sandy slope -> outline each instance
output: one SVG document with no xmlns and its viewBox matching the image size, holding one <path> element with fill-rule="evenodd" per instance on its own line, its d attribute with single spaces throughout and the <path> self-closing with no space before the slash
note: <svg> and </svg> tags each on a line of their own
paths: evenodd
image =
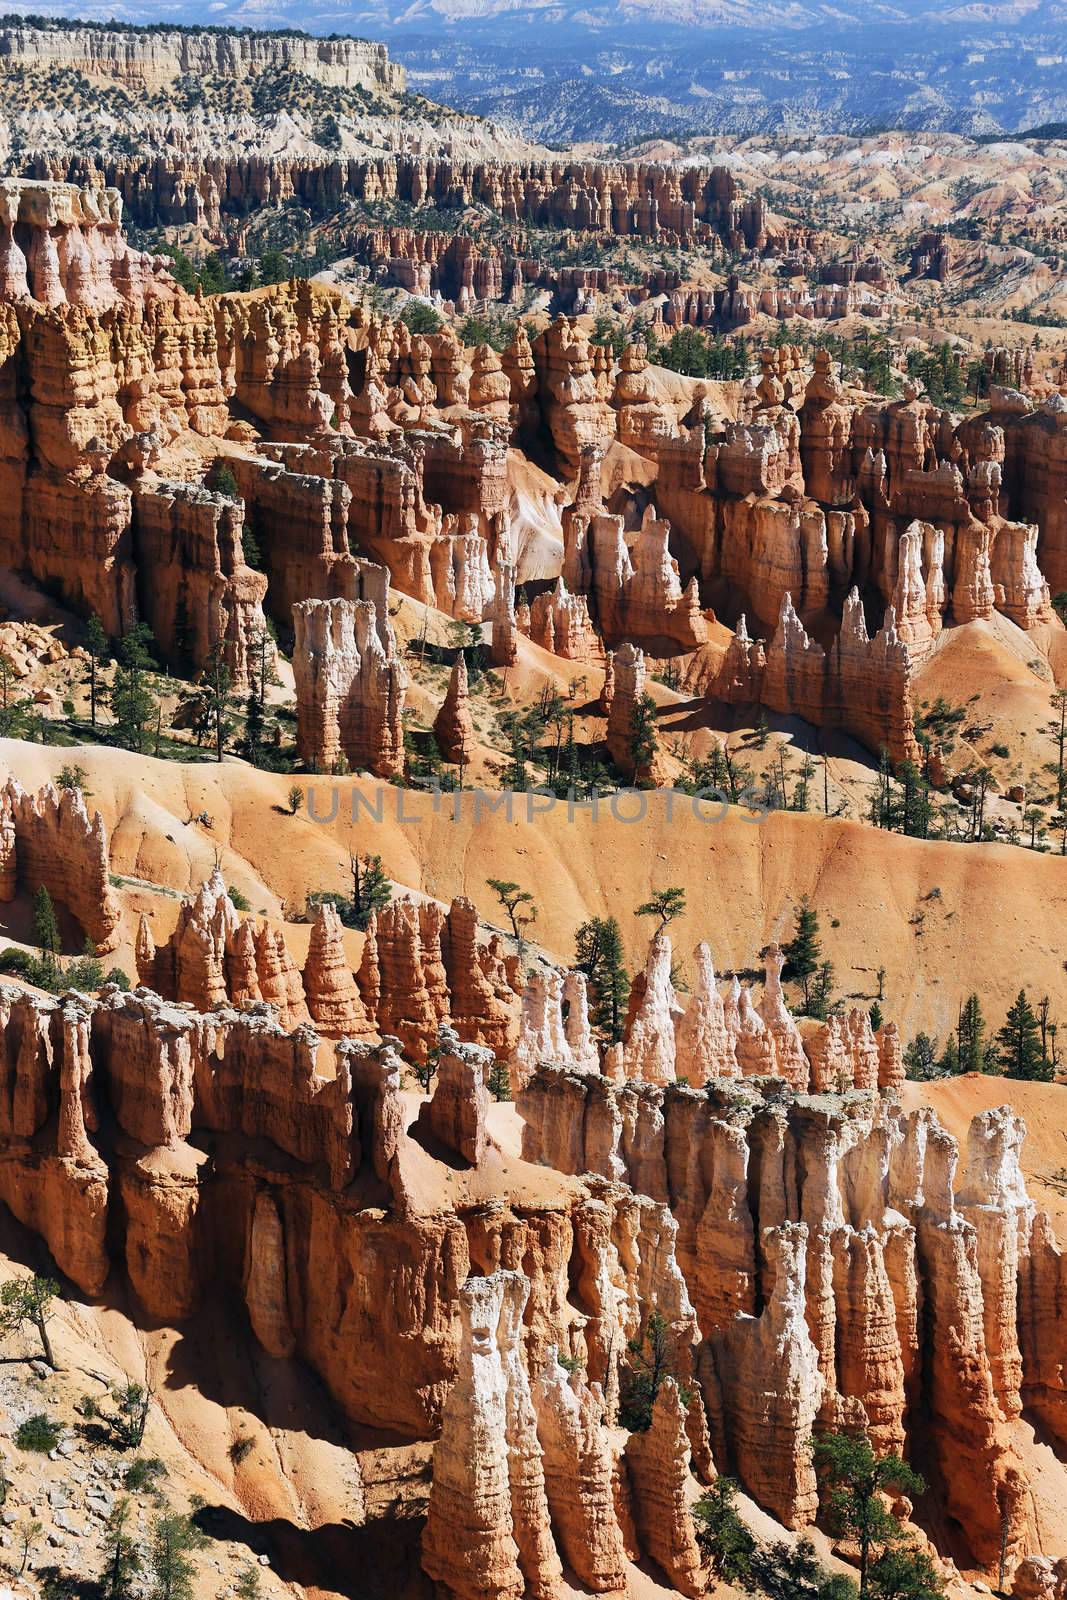
<svg viewBox="0 0 1067 1600">
<path fill-rule="evenodd" d="M 0 740 L 0 769 L 13 768 L 26 786 L 42 783 L 75 755 L 112 835 L 112 872 L 141 879 L 146 888 L 126 894 L 131 907 L 146 906 L 164 932 L 178 912 L 173 891 L 188 892 L 219 862 L 228 881 L 243 890 L 254 910 L 278 916 L 284 905 L 301 906 L 308 888 L 346 888 L 348 847 L 379 852 L 395 882 L 445 900 L 466 892 L 490 922 L 500 918 L 487 878 L 512 878 L 533 890 L 538 906 L 537 938 L 556 957 L 571 958 L 575 926 L 592 913 L 618 915 L 633 963 L 644 954 L 650 925 L 632 911 L 651 891 L 675 883 L 687 888 L 690 910 L 676 926 L 676 945 L 685 956 L 700 937 L 710 939 L 720 969 L 751 967 L 765 942 L 788 934 L 798 898 L 808 894 L 821 915 L 825 947 L 844 995 L 874 996 L 878 967 L 885 966 L 886 1013 L 898 1017 L 906 1037 L 921 1027 L 941 1033 L 955 1020 L 959 997 L 977 988 L 995 1026 L 1020 985 L 1052 998 L 1054 1012 L 1067 1012 L 1062 933 L 1067 917 L 1067 860 L 1005 846 L 968 846 L 906 839 L 851 822 L 782 812 L 761 820 L 708 807 L 700 818 L 687 797 L 631 795 L 614 807 L 602 801 L 596 814 L 558 802 L 545 814 L 529 814 L 548 799 L 527 797 L 487 796 L 495 812 L 467 793 L 456 817 L 454 797 L 416 794 L 372 781 L 337 780 L 337 815 L 327 823 L 285 814 L 290 778 L 258 772 L 237 761 L 183 765 L 90 746 L 75 752 Z M 312 811 L 329 817 L 333 779 L 310 780 Z M 210 829 L 187 820 L 203 810 L 213 818 Z M 351 821 L 352 791 L 361 796 L 356 824 Z M 3 927 L 18 919 L 16 908 L 4 914 Z"/>
</svg>

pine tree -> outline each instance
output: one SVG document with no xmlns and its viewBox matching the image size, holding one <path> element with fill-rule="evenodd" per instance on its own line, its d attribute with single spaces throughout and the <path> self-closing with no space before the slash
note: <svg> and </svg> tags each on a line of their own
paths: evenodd
<svg viewBox="0 0 1067 1600">
<path fill-rule="evenodd" d="M 353 897 L 352 906 L 353 924 L 356 928 L 365 931 L 376 912 L 392 901 L 392 883 L 384 871 L 381 855 L 369 855 L 349 857 L 353 883 Z"/>
<path fill-rule="evenodd" d="M 658 742 L 656 730 L 656 706 L 652 696 L 646 692 L 636 700 L 631 713 L 629 731 L 630 755 L 635 774 L 647 773 L 652 766 L 658 750 Z"/>
<path fill-rule="evenodd" d="M 876 1456 L 865 1436 L 826 1434 L 815 1437 L 812 1446 L 816 1467 L 825 1486 L 829 1489 L 828 1504 L 829 1521 L 835 1532 L 855 1541 L 859 1551 L 860 1597 L 867 1596 L 869 1571 L 873 1559 L 902 1538 L 903 1528 L 886 1504 L 886 1491 L 904 1492 L 913 1497 L 925 1491 L 925 1481 L 898 1456 L 891 1454 Z"/>
<path fill-rule="evenodd" d="M 823 1021 L 829 1012 L 834 979 L 834 969 L 831 962 L 824 960 L 820 964 L 817 972 L 811 982 L 810 995 L 806 1008 L 808 1015 Z"/>
<path fill-rule="evenodd" d="M 813 980 L 820 969 L 822 958 L 817 914 L 804 898 L 796 911 L 794 938 L 783 947 L 786 960 L 783 976 L 800 984 L 803 990 L 805 1012 L 810 1007 L 813 990 Z"/>
<path fill-rule="evenodd" d="M 44 1359 L 50 1368 L 58 1370 L 47 1326 L 54 1309 L 54 1302 L 60 1291 L 58 1283 L 51 1279 L 35 1275 L 29 1278 L 10 1279 L 0 1287 L 0 1335 L 16 1332 L 28 1324 L 37 1333 Z"/>
<path fill-rule="evenodd" d="M 1049 1081 L 1052 1076 L 1052 1066 L 1042 1047 L 1038 1018 L 1029 1002 L 1024 989 L 1020 989 L 1015 1001 L 1008 1011 L 1005 1023 L 998 1033 L 1001 1063 L 1006 1076 L 1018 1079 L 1034 1081 Z"/>
<path fill-rule="evenodd" d="M 1054 713 L 1053 721 L 1048 725 L 1048 730 L 1053 736 L 1057 749 L 1056 777 L 1057 781 L 1057 804 L 1059 809 L 1063 810 L 1067 801 L 1067 689 L 1057 689 L 1051 697 L 1051 703 Z"/>
<path fill-rule="evenodd" d="M 139 1546 L 128 1530 L 131 1502 L 128 1496 L 122 1496 L 116 1501 L 107 1521 L 103 1543 L 105 1566 L 100 1581 L 100 1588 L 106 1600 L 125 1600 L 132 1594 L 133 1582 L 141 1568 L 141 1558 Z"/>
<path fill-rule="evenodd" d="M 146 675 L 152 665 L 151 653 L 154 643 L 152 632 L 146 624 L 138 622 L 120 642 L 117 651 L 119 662 L 111 692 L 111 705 L 117 739 L 127 748 L 144 754 L 148 729 L 156 722 L 158 709 L 156 700 L 147 686 Z"/>
<path fill-rule="evenodd" d="M 620 1042 L 623 1037 L 630 983 L 624 965 L 622 936 L 617 919 L 612 918 L 594 918 L 580 926 L 576 933 L 576 966 L 587 975 L 590 1003 L 590 1017 L 594 1030 L 608 1044 Z"/>
<path fill-rule="evenodd" d="M 937 1067 L 937 1040 L 924 1032 L 919 1032 L 906 1048 L 903 1057 L 906 1077 L 913 1081 L 928 1081 L 936 1075 Z"/>
<path fill-rule="evenodd" d="M 247 760 L 254 765 L 258 765 L 262 755 L 265 725 L 263 704 L 254 686 L 248 693 L 245 703 L 245 726 L 241 749 Z"/>
<path fill-rule="evenodd" d="M 53 902 L 47 888 L 42 884 L 35 893 L 33 905 L 33 918 L 35 941 L 43 954 L 46 966 L 54 969 L 61 947 L 59 929 Z"/>
<path fill-rule="evenodd" d="M 502 1060 L 496 1060 L 490 1069 L 486 1082 L 488 1090 L 497 1102 L 510 1101 L 512 1097 L 511 1093 L 510 1074 L 507 1062 Z"/>
<path fill-rule="evenodd" d="M 697 1543 L 707 1565 L 716 1578 L 746 1591 L 751 1587 L 750 1571 L 752 1558 L 757 1551 L 757 1543 L 737 1509 L 735 1503 L 740 1485 L 731 1478 L 720 1476 L 693 1506 Z"/>
<path fill-rule="evenodd" d="M 85 648 L 89 656 L 88 676 L 86 681 L 90 692 L 90 721 L 93 728 L 97 726 L 97 714 L 99 695 L 99 669 L 108 659 L 110 652 L 109 640 L 99 617 L 94 614 L 88 620 L 85 632 Z"/>
<path fill-rule="evenodd" d="M 221 641 L 213 646 L 206 661 L 201 680 L 207 723 L 215 748 L 217 762 L 222 763 L 226 739 L 233 733 L 231 676 L 225 657 L 225 645 Z"/>
<path fill-rule="evenodd" d="M 531 893 L 522 889 L 517 882 L 489 878 L 486 883 L 495 893 L 510 922 L 518 954 L 522 955 L 524 942 L 523 931 L 537 919 L 537 909 Z"/>
<path fill-rule="evenodd" d="M 954 1033 L 950 1033 L 946 1041 L 945 1047 L 937 1064 L 938 1076 L 954 1076 L 959 1074 L 960 1070 L 959 1052 L 957 1038 Z"/>
<path fill-rule="evenodd" d="M 627 1358 L 620 1371 L 619 1423 L 631 1432 L 647 1430 L 651 1424 L 653 1408 L 660 1389 L 667 1378 L 676 1376 L 676 1367 L 669 1326 L 659 1310 L 652 1310 L 644 1321 L 639 1337 L 630 1339 L 627 1344 Z"/>
<path fill-rule="evenodd" d="M 686 907 L 686 898 L 684 889 L 680 887 L 669 887 L 654 894 L 650 900 L 637 907 L 635 914 L 639 916 L 652 916 L 658 919 L 656 933 L 660 932 L 665 928 L 677 917 L 684 914 Z"/>
<path fill-rule="evenodd" d="M 153 1600 L 193 1600 L 194 1564 L 190 1558 L 193 1551 L 207 1544 L 206 1537 L 187 1516 L 165 1513 L 156 1519 L 152 1528 L 149 1551 L 152 1579 L 150 1591 Z"/>
<path fill-rule="evenodd" d="M 259 538 L 249 517 L 246 512 L 246 519 L 241 532 L 242 553 L 245 565 L 257 571 L 264 571 L 263 556 Z"/>
<path fill-rule="evenodd" d="M 928 837 L 934 810 L 930 798 L 930 786 L 913 762 L 905 762 L 900 766 L 899 775 L 903 788 L 900 810 L 901 831 L 906 835 L 922 838 Z"/>
<path fill-rule="evenodd" d="M 982 1072 L 985 1054 L 985 1026 L 977 993 L 972 993 L 960 1008 L 957 1033 L 959 1072 Z"/>
<path fill-rule="evenodd" d="M 0 736 L 9 737 L 17 737 L 23 731 L 29 706 L 28 701 L 16 693 L 16 681 L 13 663 L 6 652 L 0 651 Z"/>
</svg>

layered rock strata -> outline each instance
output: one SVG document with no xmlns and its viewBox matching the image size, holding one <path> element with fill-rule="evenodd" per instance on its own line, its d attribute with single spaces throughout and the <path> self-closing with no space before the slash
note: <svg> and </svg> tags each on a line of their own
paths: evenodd
<svg viewBox="0 0 1067 1600">
<path fill-rule="evenodd" d="M 694 1293 L 698 1323 L 710 1346 L 704 1389 L 721 1448 L 720 1469 L 735 1471 L 781 1519 L 795 1526 L 810 1521 L 818 1504 L 814 1478 L 803 1444 L 815 1425 L 859 1423 L 885 1448 L 904 1448 L 923 1418 L 933 1418 L 932 1438 L 945 1484 L 946 1505 L 981 1562 L 995 1561 L 1004 1529 L 1009 1547 L 1020 1552 L 1034 1532 L 1024 1470 L 1005 1425 L 1031 1381 L 1052 1427 L 1062 1429 L 1058 1383 L 1043 1388 L 1050 1364 L 1037 1350 L 1028 1329 L 1056 1315 L 1059 1262 L 1022 1196 L 1016 1123 L 1006 1110 L 977 1118 L 970 1139 L 976 1158 L 957 1206 L 952 1186 L 957 1146 L 926 1109 L 905 1115 L 867 1092 L 777 1101 L 728 1085 L 713 1090 L 612 1083 L 545 1067 L 519 1093 L 525 1157 L 570 1172 L 596 1172 L 669 1204 L 678 1224 L 678 1259 Z M 779 1374 L 772 1388 L 756 1377 L 769 1361 Z"/>
<path fill-rule="evenodd" d="M 50 784 L 34 795 L 26 792 L 13 775 L 0 792 L 0 900 L 11 902 L 19 892 L 31 893 L 43 886 L 54 901 L 67 908 L 100 953 L 114 948 L 121 919 L 121 907 L 110 881 L 108 834 L 98 811 L 90 817 L 81 789 L 54 789 Z"/>
<path fill-rule="evenodd" d="M 368 771 L 381 778 L 401 775 L 404 763 L 402 714 L 407 677 L 386 619 L 380 629 L 373 602 L 337 600 L 303 601 L 294 606 L 296 637 L 293 660 L 297 699 L 297 738 L 301 756 L 310 771 L 331 772 L 343 761 L 351 771 Z"/>
</svg>

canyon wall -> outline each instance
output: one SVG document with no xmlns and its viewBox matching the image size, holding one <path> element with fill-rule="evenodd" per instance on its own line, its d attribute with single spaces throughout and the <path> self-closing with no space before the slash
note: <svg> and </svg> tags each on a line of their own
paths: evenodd
<svg viewBox="0 0 1067 1600">
<path fill-rule="evenodd" d="M 403 92 L 406 74 L 400 65 L 390 61 L 384 45 L 353 38 L 321 39 L 295 32 L 254 32 L 247 30 L 150 29 L 37 25 L 9 20 L 0 30 L 0 61 L 8 68 L 47 72 L 64 70 L 150 92 L 188 75 L 239 78 L 262 73 L 301 74 L 329 87 Z"/>
<path fill-rule="evenodd" d="M 95 1295 L 120 1267 L 147 1316 L 180 1320 L 224 1283 L 245 1303 L 254 1334 L 270 1353 L 306 1359 L 352 1419 L 441 1438 L 423 1555 L 432 1574 L 448 1565 L 447 1519 L 483 1519 L 498 1562 L 538 1561 L 549 1578 L 561 1556 L 597 1588 L 633 1548 L 618 1509 L 618 1435 L 605 1432 L 627 1387 L 627 1346 L 654 1308 L 665 1319 L 680 1380 L 700 1387 L 707 1429 L 666 1393 L 647 1439 L 628 1442 L 623 1469 L 638 1546 L 681 1578 L 693 1569 L 678 1498 L 697 1444 L 710 1436 L 717 1470 L 736 1473 L 750 1493 L 787 1527 L 811 1523 L 819 1498 L 806 1442 L 813 1428 L 864 1425 L 877 1449 L 927 1449 L 920 1419 L 934 1419 L 933 1460 L 947 1513 L 982 1565 L 996 1563 L 1005 1527 L 1009 1559 L 1033 1552 L 1033 1511 L 1007 1422 L 1031 1401 L 1064 1445 L 1060 1254 L 1024 1189 L 1017 1162 L 1024 1129 L 1006 1108 L 981 1114 L 970 1127 L 966 1184 L 955 1194 L 956 1146 L 927 1109 L 907 1114 L 870 1089 L 808 1096 L 765 1076 L 703 1087 L 613 1082 L 594 1072 L 540 1066 L 520 1093 L 524 1159 L 503 1185 L 484 1079 L 491 1053 L 442 1033 L 443 1073 L 425 1110 L 428 1143 L 417 1159 L 424 1197 L 428 1158 L 456 1174 L 495 1172 L 495 1200 L 417 1201 L 411 1186 L 413 1146 L 399 1098 L 402 1064 L 392 1043 L 340 1039 L 330 1075 L 319 1075 L 320 1035 L 303 1023 L 287 1034 L 261 1002 L 197 1013 L 141 990 L 47 1000 L 0 989 L 0 1195 L 85 1293 Z M 541 1173 L 539 1198 L 521 1197 L 524 1173 Z M 100 1133 L 112 1120 L 124 1137 L 117 1144 Z"/>
</svg>

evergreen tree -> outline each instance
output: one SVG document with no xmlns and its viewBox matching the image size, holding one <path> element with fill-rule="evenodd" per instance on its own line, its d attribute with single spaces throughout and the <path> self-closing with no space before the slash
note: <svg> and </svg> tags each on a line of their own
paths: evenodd
<svg viewBox="0 0 1067 1600">
<path fill-rule="evenodd" d="M 1020 989 L 1015 1001 L 1008 1011 L 1004 1026 L 999 1031 L 1000 1058 L 1005 1074 L 1011 1078 L 1034 1081 L 1050 1081 L 1053 1070 L 1042 1046 L 1039 1022 L 1024 989 Z"/>
<path fill-rule="evenodd" d="M 894 1453 L 876 1457 L 866 1437 L 826 1434 L 817 1436 L 812 1444 L 817 1470 L 829 1491 L 828 1514 L 835 1532 L 855 1541 L 859 1549 L 860 1597 L 867 1596 L 870 1562 L 902 1537 L 901 1524 L 885 1504 L 886 1491 L 903 1492 L 913 1497 L 925 1490 L 924 1480 Z"/>
<path fill-rule="evenodd" d="M 228 287 L 224 259 L 216 252 L 206 258 L 201 267 L 199 274 L 199 281 L 206 295 L 212 295 L 225 292 Z"/>
<path fill-rule="evenodd" d="M 659 1310 L 654 1310 L 645 1318 L 639 1337 L 628 1340 L 626 1361 L 620 1371 L 620 1395 L 619 1418 L 621 1425 L 632 1432 L 647 1430 L 651 1424 L 653 1408 L 660 1389 L 667 1378 L 676 1376 L 674 1355 L 669 1327 Z"/>
<path fill-rule="evenodd" d="M 208 1542 L 204 1534 L 194 1525 L 189 1517 L 166 1512 L 154 1520 L 149 1547 L 151 1578 L 150 1594 L 153 1600 L 193 1600 L 195 1567 L 190 1555 Z"/>
<path fill-rule="evenodd" d="M 224 461 L 216 461 L 207 481 L 209 488 L 215 493 L 233 501 L 240 500 L 239 485 L 231 467 Z"/>
<path fill-rule="evenodd" d="M 237 747 L 242 755 L 254 765 L 270 765 L 268 748 L 269 740 L 266 701 L 266 688 L 280 681 L 274 666 L 272 630 L 269 625 L 264 628 L 258 628 L 249 637 L 247 647 L 250 683 L 245 702 L 245 725 L 243 735 Z"/>
<path fill-rule="evenodd" d="M 656 933 L 662 931 L 677 917 L 685 913 L 686 905 L 686 898 L 684 889 L 680 887 L 669 887 L 654 894 L 650 900 L 638 906 L 635 914 L 639 916 L 652 916 L 658 918 Z"/>
<path fill-rule="evenodd" d="M 429 335 L 437 332 L 441 326 L 441 317 L 427 301 L 411 298 L 401 312 L 401 319 L 413 335 Z"/>
<path fill-rule="evenodd" d="M 507 1062 L 502 1060 L 496 1060 L 490 1069 L 486 1082 L 487 1087 L 490 1093 L 497 1102 L 510 1101 L 512 1097 L 511 1093 L 510 1074 Z"/>
<path fill-rule="evenodd" d="M 959 1074 L 960 1070 L 959 1050 L 956 1034 L 951 1033 L 948 1037 L 943 1051 L 937 1065 L 937 1076 L 954 1076 Z"/>
<path fill-rule="evenodd" d="M 252 765 L 259 765 L 263 752 L 265 721 L 263 703 L 255 687 L 249 690 L 245 703 L 245 724 L 243 737 L 241 743 L 241 752 Z"/>
<path fill-rule="evenodd" d="M 834 979 L 834 969 L 831 962 L 824 960 L 820 964 L 810 986 L 810 997 L 807 1002 L 806 1011 L 809 1016 L 823 1021 L 829 1013 Z"/>
<path fill-rule="evenodd" d="M 84 646 L 89 656 L 88 675 L 86 681 L 90 694 L 90 719 L 92 728 L 96 727 L 99 696 L 99 669 L 110 657 L 110 644 L 100 619 L 97 615 L 93 614 L 86 623 Z"/>
<path fill-rule="evenodd" d="M 522 931 L 536 920 L 537 908 L 529 891 L 522 890 L 519 884 L 515 882 L 489 878 L 486 883 L 495 893 L 510 922 L 518 953 L 522 955 L 524 940 Z"/>
<path fill-rule="evenodd" d="M 36 1275 L 29 1278 L 10 1279 L 0 1287 L 0 1336 L 19 1331 L 27 1325 L 33 1328 L 39 1339 L 44 1360 L 51 1369 L 58 1370 L 47 1326 L 53 1311 L 55 1298 L 59 1293 L 59 1284 L 52 1279 Z"/>
<path fill-rule="evenodd" d="M 919 1032 L 904 1050 L 903 1059 L 906 1077 L 913 1081 L 928 1081 L 937 1075 L 937 1040 L 924 1032 Z"/>
<path fill-rule="evenodd" d="M 631 713 L 629 731 L 629 743 L 631 760 L 636 774 L 647 773 L 654 761 L 658 750 L 656 727 L 656 708 L 654 699 L 646 692 L 637 699 Z"/>
<path fill-rule="evenodd" d="M 234 726 L 232 715 L 232 679 L 225 657 L 225 645 L 219 641 L 212 648 L 205 664 L 201 680 L 201 694 L 204 702 L 207 730 L 214 744 L 217 762 L 222 762 L 226 740 L 232 735 Z"/>
<path fill-rule="evenodd" d="M 122 746 L 140 753 L 145 753 L 148 730 L 157 719 L 158 705 L 146 682 L 152 663 L 151 651 L 154 643 L 151 631 L 145 623 L 138 623 L 119 643 L 117 651 L 119 663 L 110 695 L 116 735 Z"/>
<path fill-rule="evenodd" d="M 594 918 L 578 927 L 576 934 L 576 966 L 587 976 L 592 1027 L 607 1044 L 620 1042 L 623 1037 L 630 983 L 624 966 L 622 937 L 616 918 Z"/>
<path fill-rule="evenodd" d="M 693 1511 L 698 1546 L 712 1574 L 720 1581 L 747 1590 L 751 1585 L 751 1560 L 757 1549 L 756 1540 L 743 1521 L 736 1507 L 736 1498 L 739 1491 L 739 1483 L 728 1477 L 720 1476 L 694 1506 Z"/>
<path fill-rule="evenodd" d="M 877 1032 L 882 1027 L 884 1019 L 881 1006 L 876 999 L 871 1005 L 869 1009 L 869 1013 L 870 1025 L 873 1032 Z"/>
<path fill-rule="evenodd" d="M 139 1545 L 129 1530 L 131 1502 L 128 1496 L 122 1496 L 115 1503 L 107 1521 L 103 1544 L 105 1565 L 100 1581 L 100 1587 L 105 1600 L 127 1600 L 132 1593 L 134 1581 L 141 1568 L 141 1557 Z"/>
<path fill-rule="evenodd" d="M 984 1070 L 985 1052 L 985 1026 L 977 993 L 972 993 L 960 1008 L 957 1033 L 959 1072 L 979 1072 Z"/>
<path fill-rule="evenodd" d="M 753 1553 L 750 1566 L 753 1590 L 768 1600 L 855 1600 L 856 1590 L 851 1580 L 843 1575 L 829 1576 L 819 1563 L 815 1547 L 810 1538 L 801 1538 L 794 1545 L 782 1540 L 758 1546 Z"/>
<path fill-rule="evenodd" d="M 929 1556 L 918 1548 L 897 1546 L 884 1549 L 871 1564 L 869 1572 L 868 1593 L 876 1600 L 939 1600 L 944 1594 L 943 1582 Z"/>
<path fill-rule="evenodd" d="M 246 519 L 241 532 L 242 551 L 245 564 L 252 569 L 262 572 L 266 570 L 259 537 L 250 518 L 246 512 Z"/>
<path fill-rule="evenodd" d="M 392 898 L 392 884 L 384 870 L 381 856 L 368 854 L 361 857 L 353 854 L 349 857 L 353 884 L 352 925 L 365 932 L 376 912 L 390 903 Z"/>
<path fill-rule="evenodd" d="M 810 757 L 806 757 L 799 771 L 799 777 L 794 789 L 790 808 L 797 812 L 806 813 L 809 809 L 809 790 L 810 782 L 816 771 Z"/>
<path fill-rule="evenodd" d="M 901 831 L 910 837 L 928 838 L 933 815 L 933 806 L 930 798 L 931 786 L 913 762 L 906 761 L 899 767 L 899 776 L 903 791 L 899 808 Z"/>
<path fill-rule="evenodd" d="M 263 285 L 270 285 L 288 282 L 290 275 L 289 262 L 282 252 L 276 249 L 268 249 L 261 255 L 259 263 L 259 275 Z"/>
<path fill-rule="evenodd" d="M 808 1012 L 813 992 L 813 981 L 820 970 L 822 955 L 817 914 L 804 898 L 796 911 L 794 938 L 783 947 L 786 960 L 783 976 L 800 984 L 803 990 L 804 1010 Z"/>
<path fill-rule="evenodd" d="M 47 888 L 42 884 L 35 893 L 33 905 L 33 918 L 35 942 L 42 951 L 46 965 L 54 968 L 61 949 L 59 929 L 53 902 Z"/>
<path fill-rule="evenodd" d="M 503 788 L 521 792 L 527 788 L 528 778 L 527 764 L 530 751 L 530 735 L 528 720 L 517 713 L 511 712 L 500 717 L 500 725 L 508 740 L 508 764 L 503 775 Z"/>
<path fill-rule="evenodd" d="M 1067 722 L 1067 689 L 1057 689 L 1050 698 L 1055 716 L 1047 729 L 1052 735 L 1057 747 L 1056 777 L 1057 785 L 1057 806 L 1062 811 L 1067 803 Z"/>
<path fill-rule="evenodd" d="M 12 661 L 5 652 L 0 651 L 0 737 L 18 737 L 25 732 L 29 713 L 32 709 L 29 701 L 17 693 L 17 682 Z"/>
</svg>

